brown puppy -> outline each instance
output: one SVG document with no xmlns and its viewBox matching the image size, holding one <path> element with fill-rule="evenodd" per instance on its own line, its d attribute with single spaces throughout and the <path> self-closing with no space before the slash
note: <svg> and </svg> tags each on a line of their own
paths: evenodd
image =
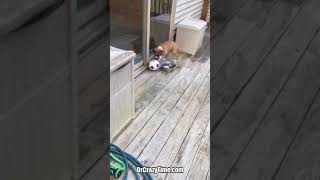
<svg viewBox="0 0 320 180">
<path fill-rule="evenodd" d="M 156 58 L 161 59 L 162 57 L 166 57 L 171 53 L 173 53 L 178 59 L 178 49 L 176 43 L 173 41 L 166 41 L 162 43 L 156 48 L 154 48 L 154 54 Z"/>
</svg>

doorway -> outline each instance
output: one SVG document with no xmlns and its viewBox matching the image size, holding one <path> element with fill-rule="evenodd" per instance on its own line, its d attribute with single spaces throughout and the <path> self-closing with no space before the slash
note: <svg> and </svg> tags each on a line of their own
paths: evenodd
<svg viewBox="0 0 320 180">
<path fill-rule="evenodd" d="M 141 71 L 153 56 L 152 49 L 162 42 L 168 40 L 169 36 L 172 4 L 172 0 L 110 0 L 110 45 L 114 47 L 126 50 L 131 50 L 135 52 L 136 56 L 134 60 L 134 67 L 135 71 Z"/>
<path fill-rule="evenodd" d="M 144 27 L 144 18 L 146 13 L 146 9 L 145 7 L 148 2 L 144 0 L 110 0 L 110 45 L 124 50 L 133 50 L 136 54 L 134 61 L 134 65 L 135 69 L 136 69 L 143 65 L 144 60 L 146 59 L 143 47 L 147 46 L 144 41 L 144 37 L 146 33 L 146 27 Z"/>
</svg>

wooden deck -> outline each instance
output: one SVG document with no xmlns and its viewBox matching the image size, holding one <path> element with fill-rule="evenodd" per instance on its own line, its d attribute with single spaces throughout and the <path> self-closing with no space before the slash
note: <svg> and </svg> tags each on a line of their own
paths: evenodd
<svg viewBox="0 0 320 180">
<path fill-rule="evenodd" d="M 210 151 L 209 147 L 210 125 L 210 65 L 210 52 L 209 33 L 207 33 L 203 45 L 196 55 L 192 57 L 184 55 L 177 63 L 177 67 L 173 72 L 155 71 L 157 72 L 145 71 L 135 79 L 136 116 L 129 126 L 112 142 L 139 159 L 145 166 L 184 167 L 184 173 L 176 174 L 152 174 L 155 179 L 196 179 L 196 177 L 201 177 L 201 179 L 209 178 Z M 106 179 L 106 161 L 103 157 L 84 178 L 86 180 Z"/>
<path fill-rule="evenodd" d="M 320 99 L 319 95 L 320 81 L 320 0 L 226 0 L 224 8 L 231 4 L 232 8 L 220 17 L 213 36 L 211 68 L 213 89 L 211 95 L 212 102 L 211 129 L 211 155 L 213 160 L 211 164 L 211 178 L 217 180 L 315 180 L 320 178 Z"/>
</svg>

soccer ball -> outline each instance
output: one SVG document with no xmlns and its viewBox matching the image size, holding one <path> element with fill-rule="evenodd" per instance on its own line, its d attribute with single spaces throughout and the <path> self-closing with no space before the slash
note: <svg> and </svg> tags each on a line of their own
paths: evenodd
<svg viewBox="0 0 320 180">
<path fill-rule="evenodd" d="M 160 62 L 157 60 L 153 60 L 149 62 L 149 69 L 153 71 L 158 70 L 160 67 Z"/>
</svg>

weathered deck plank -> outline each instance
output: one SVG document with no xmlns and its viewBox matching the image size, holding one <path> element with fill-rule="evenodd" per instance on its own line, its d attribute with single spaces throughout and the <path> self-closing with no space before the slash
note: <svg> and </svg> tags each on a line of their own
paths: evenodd
<svg viewBox="0 0 320 180">
<path fill-rule="evenodd" d="M 313 52 L 309 49 L 296 70 L 292 76 L 269 112 L 262 122 L 260 126 L 256 131 L 247 147 L 234 167 L 238 172 L 232 172 L 227 180 L 232 180 L 245 179 L 249 180 L 264 179 L 271 179 L 274 173 L 279 166 L 283 157 L 284 157 L 290 144 L 304 120 L 306 115 L 310 109 L 313 101 L 318 93 L 318 89 L 320 88 L 320 66 L 319 55 Z M 311 47 L 320 45 L 320 33 L 318 37 Z"/>
<path fill-rule="evenodd" d="M 210 6 L 211 10 L 210 15 L 211 13 L 211 17 L 210 22 L 212 26 L 213 23 L 211 34 L 213 38 L 218 32 L 222 30 L 224 25 L 226 25 L 239 10 L 245 5 L 248 0 L 232 0 L 224 1 L 226 0 L 222 1 L 211 1 L 212 5 Z M 231 6 L 228 5 L 230 4 Z"/>
<path fill-rule="evenodd" d="M 175 159 L 178 155 L 181 147 L 189 133 L 195 131 L 190 131 L 191 128 L 196 128 L 193 126 L 199 126 L 199 124 L 201 124 L 206 123 L 204 119 L 209 118 L 210 104 L 210 98 L 209 94 L 208 94 L 203 104 L 200 108 L 200 110 L 197 114 L 191 125 L 184 127 L 184 129 L 186 128 L 187 129 L 187 133 L 186 135 L 182 133 L 180 137 L 177 133 L 181 131 L 177 128 L 166 144 L 162 149 L 156 160 L 153 164 L 153 165 L 167 167 L 172 165 Z M 164 178 L 165 174 L 162 174 L 158 176 Z"/>
<path fill-rule="evenodd" d="M 185 179 L 191 167 L 192 163 L 197 151 L 201 141 L 205 134 L 209 134 L 210 132 L 210 116 L 208 112 L 210 111 L 210 103 L 206 103 L 204 107 L 199 114 L 196 119 L 188 134 L 183 143 L 176 157 L 171 166 L 174 167 L 183 167 L 184 169 L 184 173 L 175 173 L 167 174 L 166 178 L 164 179 L 171 180 L 176 180 Z M 157 176 L 157 179 L 162 179 L 164 174 L 159 174 L 159 176 Z"/>
<path fill-rule="evenodd" d="M 187 61 L 184 58 L 180 57 L 183 59 L 177 60 L 177 66 L 173 72 L 157 71 L 152 71 L 146 70 L 137 77 L 136 76 L 134 87 L 135 85 L 135 90 L 136 108 L 137 114 L 142 111 L 144 107 L 146 107 L 148 103 L 150 103 L 148 97 L 143 97 L 150 94 L 149 92 L 151 91 L 153 95 L 158 93 L 157 89 L 158 90 L 160 90 L 181 70 Z M 185 56 L 185 54 L 181 54 L 181 56 Z"/>
<path fill-rule="evenodd" d="M 171 134 L 175 132 L 176 138 L 180 139 L 178 147 L 169 165 L 172 163 L 179 149 L 188 133 L 191 126 L 197 115 L 196 111 L 199 111 L 203 102 L 208 95 L 210 87 L 210 71 L 209 48 L 209 36 L 206 34 L 203 45 L 196 55 L 187 60 L 185 64 L 181 64 L 182 68 L 175 72 L 158 74 L 152 73 L 155 77 L 149 77 L 145 76 L 138 80 L 146 82 L 139 82 L 141 90 L 137 92 L 143 96 L 152 98 L 149 103 L 145 103 L 145 107 L 119 136 L 115 139 L 114 143 L 127 152 L 136 157 L 147 166 L 158 166 L 151 163 L 147 163 L 147 161 L 151 162 L 155 161 L 163 146 L 167 145 L 167 140 L 171 138 Z M 207 115 L 209 120 L 209 100 L 206 100 L 207 108 Z M 162 82 L 151 83 L 152 79 Z M 184 126 L 185 126 L 183 131 L 176 129 Z M 132 173 L 129 173 L 129 178 L 133 177 Z M 208 173 L 205 171 L 204 179 Z M 141 99 L 142 101 L 149 101 L 146 99 Z M 148 86 L 141 87 L 147 83 Z M 161 83 L 163 87 L 157 86 Z M 210 157 L 208 152 L 207 157 Z M 157 90 L 156 92 L 151 89 Z M 183 122 L 188 124 L 182 124 Z"/>
<path fill-rule="evenodd" d="M 209 175 L 210 169 L 210 128 L 210 124 L 209 122 L 207 129 L 204 134 L 204 138 L 202 138 L 200 145 L 192 163 L 186 179 L 191 180 L 195 180 L 210 179 Z"/>
<path fill-rule="evenodd" d="M 225 0 L 223 1 L 215 1 L 212 3 L 212 7 L 214 11 L 215 12 L 213 17 L 217 18 L 221 20 L 226 20 L 230 18 L 249 0 Z"/>
<path fill-rule="evenodd" d="M 257 70 L 263 65 L 264 60 L 282 36 L 291 22 L 298 12 L 299 6 L 298 6 L 284 2 L 278 2 L 272 9 L 268 15 L 268 19 L 266 20 L 258 26 L 250 33 L 251 35 L 234 54 L 213 78 L 213 82 L 216 86 L 211 93 L 214 100 L 212 105 L 214 110 L 213 122 L 211 124 L 213 130 L 216 126 L 235 100 L 241 91 L 254 75 Z"/>
<path fill-rule="evenodd" d="M 221 67 L 233 54 L 240 46 L 244 40 L 245 40 L 251 35 L 250 32 L 257 26 L 267 18 L 266 15 L 271 8 L 273 7 L 276 0 L 265 1 L 249 0 L 244 7 L 242 7 L 239 13 L 224 27 L 223 31 L 218 33 L 213 40 L 212 45 L 213 43 L 212 49 L 213 55 L 212 53 L 213 58 L 212 67 L 212 75 L 214 75 L 218 72 Z"/>
<path fill-rule="evenodd" d="M 173 72 L 169 73 L 161 72 L 163 71 L 153 72 L 155 73 L 150 75 L 153 76 L 141 86 L 135 93 L 135 103 L 136 101 L 135 107 L 136 115 L 138 115 L 153 99 L 170 81 L 180 70 L 181 69 L 176 68 Z"/>
<path fill-rule="evenodd" d="M 171 118 L 167 118 L 166 124 L 162 124 L 157 133 L 153 137 L 143 151 L 139 157 L 139 160 L 148 166 L 152 165 L 156 165 L 158 164 L 153 164 L 157 157 L 160 152 L 164 155 L 168 155 L 173 153 L 173 146 L 176 146 L 176 150 L 181 145 L 201 107 L 201 106 L 208 94 L 210 89 L 209 84 L 210 77 L 208 74 L 201 86 L 194 97 L 192 98 L 191 102 L 185 111 L 177 124 L 173 123 Z M 159 158 L 164 161 L 169 159 L 163 156 Z"/>
<path fill-rule="evenodd" d="M 142 151 L 149 142 L 150 140 L 158 130 L 162 124 L 167 125 L 166 122 L 170 121 L 174 125 L 180 118 L 190 102 L 192 101 L 192 98 L 196 93 L 198 89 L 209 72 L 210 68 L 209 63 L 199 65 L 201 66 L 197 73 L 195 77 L 186 78 L 182 82 L 181 87 L 176 89 L 168 99 L 157 111 L 154 115 L 129 145 L 127 149 L 128 152 L 136 157 L 139 156 Z M 161 129 L 161 133 L 166 133 L 166 131 L 172 129 L 168 127 L 167 128 Z M 194 65 L 200 64 L 198 62 L 194 62 Z M 161 138 L 157 136 L 161 144 Z"/>
<path fill-rule="evenodd" d="M 251 80 L 237 100 L 230 109 L 228 113 L 220 124 L 215 130 L 212 135 L 211 151 L 214 155 L 213 161 L 214 179 L 224 179 L 227 175 L 245 147 L 248 143 L 252 134 L 256 129 L 262 118 L 267 114 L 270 107 L 275 101 L 291 74 L 293 69 L 296 67 L 312 38 L 319 27 L 319 1 L 308 1 L 308 3 L 299 14 L 280 41 L 271 53 L 263 66 Z"/>
<path fill-rule="evenodd" d="M 189 79 L 193 77 L 197 72 L 199 68 L 199 65 L 194 66 L 192 62 L 188 61 L 186 64 L 177 76 L 175 76 L 173 80 L 170 81 L 167 85 L 152 101 L 135 119 L 120 136 L 116 139 L 114 143 L 118 145 L 120 148 L 125 149 L 145 125 L 154 114 L 158 112 L 159 113 L 157 110 L 166 102 L 170 95 L 171 94 L 176 92 L 179 90 L 183 90 L 188 84 Z"/>
<path fill-rule="evenodd" d="M 274 180 L 284 180 L 288 179 L 297 180 L 314 180 L 319 179 L 320 175 L 320 168 L 319 164 L 320 158 L 320 122 L 320 95 L 316 100 L 306 120 L 302 126 L 301 131 L 297 135 L 294 142 L 293 142 L 288 151 L 289 151 L 284 159 L 281 164 L 281 166 L 274 176 Z"/>
</svg>

